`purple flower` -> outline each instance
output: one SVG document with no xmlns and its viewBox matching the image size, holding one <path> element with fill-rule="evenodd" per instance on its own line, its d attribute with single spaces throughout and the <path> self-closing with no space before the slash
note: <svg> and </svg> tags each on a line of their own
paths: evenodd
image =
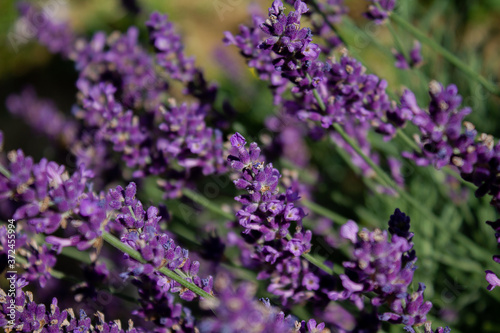
<svg viewBox="0 0 500 333">
<path fill-rule="evenodd" d="M 309 273 L 305 275 L 303 279 L 302 284 L 307 290 L 315 290 L 319 289 L 319 278 L 313 274 L 311 273 Z"/>
<path fill-rule="evenodd" d="M 368 0 L 374 4 L 369 5 L 368 10 L 364 15 L 369 19 L 374 21 L 378 24 L 382 24 L 388 17 L 389 13 L 394 9 L 396 2 L 395 0 Z"/>
<path fill-rule="evenodd" d="M 494 289 L 496 287 L 500 287 L 500 280 L 496 274 L 489 270 L 486 270 L 486 279 L 489 284 L 487 288 L 490 291 Z"/>
<path fill-rule="evenodd" d="M 359 229 L 358 225 L 354 222 L 355 221 L 349 220 L 340 228 L 340 235 L 342 238 L 350 240 L 354 244 L 357 240 L 357 234 L 359 230 Z"/>
<path fill-rule="evenodd" d="M 410 230 L 410 217 L 402 212 L 397 208 L 392 216 L 391 214 L 388 224 L 389 224 L 389 232 L 394 235 L 405 238 L 410 242 L 414 234 Z"/>
</svg>

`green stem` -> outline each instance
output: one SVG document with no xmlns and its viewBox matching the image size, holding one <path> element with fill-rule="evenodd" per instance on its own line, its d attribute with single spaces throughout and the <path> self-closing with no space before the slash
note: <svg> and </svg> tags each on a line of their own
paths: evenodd
<svg viewBox="0 0 500 333">
<path fill-rule="evenodd" d="M 309 200 L 307 199 L 302 199 L 301 201 L 305 207 L 309 208 L 311 211 L 321 216 L 326 217 L 330 219 L 335 223 L 339 224 L 343 224 L 349 220 L 349 219 L 334 212 Z"/>
<path fill-rule="evenodd" d="M 416 144 L 416 142 L 409 137 L 408 136 L 402 129 L 398 129 L 396 132 L 396 136 L 397 136 L 403 140 L 409 147 L 417 152 L 419 152 L 421 151 L 420 147 Z"/>
<path fill-rule="evenodd" d="M 172 271 L 164 267 L 159 269 L 160 272 L 169 278 L 177 282 L 186 288 L 197 294 L 199 296 L 208 299 L 215 298 L 211 295 L 205 291 L 194 284 L 185 280 L 181 277 Z M 112 235 L 108 232 L 103 232 L 103 239 L 111 245 L 116 248 L 122 252 L 126 253 L 132 258 L 142 263 L 148 263 L 144 260 L 139 252 L 124 244 L 118 239 Z"/>
<path fill-rule="evenodd" d="M 131 206 L 128 206 L 130 212 L 134 220 L 136 219 L 135 214 Z"/>
<path fill-rule="evenodd" d="M 457 179 L 460 183 L 473 190 L 477 190 L 477 186 L 476 186 L 472 183 L 465 181 L 458 173 L 451 169 L 446 167 L 442 169 L 443 172 Z"/>
<path fill-rule="evenodd" d="M 315 10 L 318 14 L 320 14 L 325 22 L 330 28 L 337 36 L 341 42 L 342 44 L 347 45 L 345 41 L 345 39 L 334 25 L 329 21 L 328 16 L 324 11 L 320 9 L 316 1 L 314 1 L 314 0 L 310 2 L 310 4 Z"/>
<path fill-rule="evenodd" d="M 404 48 L 393 26 L 390 21 L 387 21 L 386 25 L 390 32 L 393 38 L 396 49 L 403 55 L 409 66 L 410 64 L 410 58 L 408 54 Z"/>
<path fill-rule="evenodd" d="M 342 139 L 348 143 L 351 148 L 353 148 L 356 153 L 373 169 L 376 174 L 378 179 L 383 183 L 382 185 L 392 188 L 399 192 L 398 189 L 400 190 L 396 183 L 368 156 L 364 153 L 354 140 L 350 137 L 338 123 L 335 123 L 331 125 L 336 131 L 342 138 Z M 324 110 L 324 105 L 322 100 L 320 106 L 323 105 L 322 109 Z"/>
<path fill-rule="evenodd" d="M 346 151 L 341 148 L 337 145 L 335 145 L 336 150 L 339 155 L 349 167 L 351 170 L 355 171 L 360 169 L 352 162 L 351 158 Z M 366 177 L 361 177 L 361 178 L 365 184 L 369 189 L 375 193 L 377 192 L 377 188 L 375 183 L 372 178 Z M 335 143 L 332 138 L 332 142 Z M 360 173 L 362 173 L 361 170 Z"/>
<path fill-rule="evenodd" d="M 11 176 L 10 172 L 2 165 L 0 163 L 0 173 L 4 175 L 6 178 L 10 178 Z"/>
<path fill-rule="evenodd" d="M 334 273 L 339 274 L 343 273 L 343 270 L 333 269 L 327 266 L 320 260 L 307 253 L 303 253 L 301 256 L 312 264 L 316 266 L 321 269 L 327 273 L 331 275 L 336 274 Z M 287 234 L 286 239 L 290 241 L 292 238 L 290 234 Z M 335 268 L 338 266 L 336 265 L 333 267 Z M 334 272 L 334 270 L 336 271 L 338 272 Z"/>
<path fill-rule="evenodd" d="M 77 283 L 81 282 L 81 280 L 73 276 L 67 274 L 61 271 L 54 269 L 50 269 L 49 273 L 53 277 L 59 280 L 64 280 L 72 282 Z M 138 304 L 138 300 L 125 294 L 116 292 L 110 289 L 104 289 L 113 295 L 125 300 L 134 304 Z M 27 259 L 23 257 L 18 255 L 15 259 L 21 264 L 28 264 Z M 80 257 L 77 257 L 72 258 L 78 261 L 88 264 L 88 262 Z"/>
<path fill-rule="evenodd" d="M 417 28 L 400 16 L 394 12 L 390 14 L 390 19 L 414 36 L 417 39 L 428 46 L 442 56 L 472 79 L 479 83 L 487 90 L 491 93 L 500 96 L 500 88 L 495 84 L 482 76 L 462 61 L 451 52 L 429 37 Z"/>
<path fill-rule="evenodd" d="M 183 188 L 182 193 L 187 197 L 193 201 L 203 206 L 213 212 L 229 220 L 234 220 L 235 216 L 232 214 L 223 210 L 218 206 L 213 203 L 208 199 L 192 190 L 187 188 Z"/>
</svg>

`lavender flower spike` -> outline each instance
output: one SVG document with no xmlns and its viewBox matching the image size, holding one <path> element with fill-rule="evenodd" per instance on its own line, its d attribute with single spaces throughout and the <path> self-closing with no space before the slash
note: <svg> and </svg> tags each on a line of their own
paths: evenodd
<svg viewBox="0 0 500 333">
<path fill-rule="evenodd" d="M 296 303 L 316 296 L 326 298 L 323 294 L 316 293 L 319 288 L 319 279 L 325 277 L 326 273 L 320 270 L 313 271 L 309 269 L 309 263 L 300 257 L 311 250 L 312 231 L 302 229 L 302 219 L 305 215 L 303 209 L 294 205 L 300 196 L 290 188 L 284 193 L 279 192 L 278 184 L 282 174 L 270 163 L 266 164 L 260 157 L 260 150 L 255 142 L 250 144 L 247 149 L 245 137 L 236 132 L 230 139 L 232 147 L 229 152 L 228 162 L 233 169 L 238 172 L 237 177 L 233 182 L 238 189 L 246 190 L 248 193 L 234 198 L 243 205 L 236 215 L 240 224 L 244 228 L 243 237 L 254 246 L 254 252 L 251 257 L 261 270 L 258 275 L 259 279 L 271 279 L 271 283 L 268 287 L 268 291 L 280 297 L 284 305 L 291 300 Z M 289 228 L 295 224 L 295 232 L 292 237 Z"/>
<path fill-rule="evenodd" d="M 344 291 L 330 291 L 328 295 L 333 300 L 344 300 L 348 299 L 354 302 L 359 308 L 363 307 L 362 295 L 372 291 L 377 295 L 370 300 L 375 308 L 387 303 L 391 311 L 379 314 L 379 320 L 394 323 L 400 323 L 410 326 L 423 324 L 426 320 L 426 315 L 433 305 L 429 302 L 424 300 L 423 293 L 426 285 L 420 283 L 417 291 L 410 293 L 409 288 L 414 274 L 416 258 L 411 241 L 413 233 L 409 232 L 410 224 L 410 219 L 397 208 L 389 222 L 389 230 L 392 235 L 390 239 L 387 232 L 376 229 L 371 232 L 366 229 L 360 231 L 355 222 L 349 221 L 342 226 L 340 232 L 341 237 L 350 240 L 354 246 L 353 252 L 354 260 L 343 263 L 346 273 L 340 275 Z"/>
</svg>

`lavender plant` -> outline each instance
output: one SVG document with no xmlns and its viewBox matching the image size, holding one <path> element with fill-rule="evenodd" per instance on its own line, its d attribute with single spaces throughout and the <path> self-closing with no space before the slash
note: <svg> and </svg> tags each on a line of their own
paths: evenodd
<svg viewBox="0 0 500 333">
<path fill-rule="evenodd" d="M 443 333 L 476 330 L 493 333 L 500 324 L 494 310 L 499 301 L 499 256 L 493 252 L 500 243 L 500 193 L 498 179 L 500 144 L 493 138 L 498 128 L 465 101 L 458 90 L 471 88 L 433 71 L 434 51 L 490 93 L 491 104 L 497 107 L 499 87 L 414 25 L 405 15 L 403 2 L 371 0 L 363 4 L 363 18 L 351 18 L 352 5 L 339 0 L 275 0 L 260 9 L 252 5 L 250 22 L 218 36 L 221 45 L 236 46 L 253 76 L 242 74 L 232 81 L 230 72 L 218 83 L 189 55 L 175 17 L 133 1 L 116 2 L 129 14 L 115 32 L 86 27 L 78 32 L 71 21 L 60 21 L 47 4 L 19 2 L 9 39 L 18 47 L 24 26 L 41 47 L 29 45 L 52 55 L 60 66 L 72 65 L 73 95 L 70 108 L 46 97 L 40 84 L 23 81 L 19 90 L 7 89 L 5 122 L 0 131 L 0 265 L 0 327 L 7 332 L 407 332 Z M 50 148 L 40 152 L 11 140 L 16 137 L 9 124 L 21 122 Z M 360 48 L 353 36 L 365 36 L 386 55 L 382 61 L 365 58 L 373 50 Z M 233 47 L 217 50 L 226 68 L 240 69 Z M 358 30 L 362 22 L 393 41 Z M 395 82 L 392 72 L 403 82 Z"/>
</svg>

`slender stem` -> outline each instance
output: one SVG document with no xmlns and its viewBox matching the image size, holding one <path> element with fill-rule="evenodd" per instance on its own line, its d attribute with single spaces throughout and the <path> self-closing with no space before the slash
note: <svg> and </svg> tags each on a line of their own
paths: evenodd
<svg viewBox="0 0 500 333">
<path fill-rule="evenodd" d="M 311 211 L 319 215 L 326 217 L 330 219 L 335 223 L 339 224 L 343 224 L 349 220 L 349 219 L 326 208 L 311 201 L 307 199 L 302 199 L 301 201 L 305 207 L 309 208 Z"/>
<path fill-rule="evenodd" d="M 323 19 L 330 28 L 337 36 L 342 43 L 342 44 L 346 45 L 345 38 L 341 35 L 336 27 L 332 24 L 328 18 L 328 16 L 325 12 L 325 11 L 320 9 L 318 3 L 314 0 L 310 2 L 310 5 L 314 8 L 317 13 L 321 15 Z"/>
<path fill-rule="evenodd" d="M 342 138 L 343 140 L 347 142 L 362 159 L 373 169 L 377 176 L 384 186 L 390 187 L 394 189 L 399 192 L 397 184 L 379 167 L 370 157 L 365 154 L 357 144 L 344 130 L 339 123 L 334 123 L 332 126 Z"/>
<path fill-rule="evenodd" d="M 303 253 L 301 256 L 312 264 L 316 266 L 324 271 L 329 274 L 332 275 L 334 274 L 334 269 L 331 268 L 327 266 L 318 259 L 307 253 Z M 292 238 L 290 234 L 287 234 L 286 238 L 287 240 L 291 240 Z M 343 272 L 344 271 L 338 271 L 337 274 L 339 274 Z"/>
<path fill-rule="evenodd" d="M 185 196 L 189 198 L 195 202 L 203 206 L 213 212 L 225 218 L 230 220 L 234 220 L 235 216 L 232 214 L 223 210 L 218 206 L 213 203 L 208 199 L 192 190 L 187 188 L 182 188 L 182 192 Z"/>
<path fill-rule="evenodd" d="M 500 88 L 494 83 L 488 80 L 478 73 L 449 51 L 431 38 L 427 37 L 424 33 L 405 20 L 404 18 L 393 12 L 390 15 L 390 19 L 407 31 L 420 41 L 428 46 L 441 55 L 472 79 L 478 82 L 487 90 L 491 93 L 500 96 Z"/>
<path fill-rule="evenodd" d="M 418 326 L 413 326 L 414 329 L 416 333 L 422 333 L 422 331 L 420 327 Z"/>
<path fill-rule="evenodd" d="M 51 276 L 59 280 L 63 280 L 70 281 L 74 283 L 78 283 L 82 280 L 70 275 L 68 275 L 64 272 L 54 269 L 50 269 L 49 272 Z M 138 300 L 128 295 L 121 293 L 116 292 L 110 289 L 103 289 L 109 292 L 113 295 L 119 298 L 134 304 L 138 304 Z M 21 264 L 28 264 L 27 259 L 23 257 L 18 255 L 15 259 Z M 80 256 L 76 256 L 72 258 L 83 263 L 88 264 L 89 262 Z"/>
<path fill-rule="evenodd" d="M 10 178 L 11 176 L 10 172 L 2 165 L 0 163 L 0 173 L 4 175 L 6 178 Z"/>
<path fill-rule="evenodd" d="M 386 25 L 390 32 L 393 38 L 396 49 L 403 55 L 409 66 L 410 64 L 410 58 L 408 54 L 404 48 L 393 26 L 390 21 L 387 21 Z"/>
<path fill-rule="evenodd" d="M 91 260 L 87 252 L 77 250 L 76 248 L 72 247 L 64 247 L 61 252 L 61 254 L 69 258 L 77 260 L 86 264 L 91 264 Z"/>
<path fill-rule="evenodd" d="M 313 89 L 313 94 L 320 108 L 323 112 L 326 111 L 326 107 L 323 100 L 319 94 L 317 90 L 318 89 Z M 311 79 L 308 75 L 308 77 L 311 82 Z"/>
<path fill-rule="evenodd" d="M 396 132 L 396 136 L 397 136 L 403 140 L 410 148 L 418 152 L 422 151 L 421 150 L 420 148 L 416 143 L 416 142 L 409 137 L 408 136 L 403 130 L 399 128 Z"/>
<path fill-rule="evenodd" d="M 460 183 L 473 190 L 477 190 L 477 186 L 476 186 L 472 183 L 468 182 L 461 177 L 458 173 L 449 168 L 446 168 L 446 167 L 442 169 L 442 171 L 451 176 L 457 179 Z"/>
<path fill-rule="evenodd" d="M 336 146 L 335 144 L 336 150 L 339 155 L 350 168 L 354 171 L 358 170 L 359 168 L 352 162 L 351 158 L 346 151 L 341 148 L 337 145 Z M 362 179 L 365 184 L 371 191 L 376 192 L 377 192 L 376 184 L 375 183 L 371 178 L 367 177 L 362 177 Z M 333 143 L 333 138 L 332 141 Z"/>
<path fill-rule="evenodd" d="M 205 291 L 194 284 L 185 280 L 181 277 L 172 271 L 164 267 L 159 269 L 160 272 L 169 278 L 177 282 L 186 288 L 192 291 L 201 297 L 211 299 L 215 297 L 211 295 Z M 142 263 L 146 263 L 146 260 L 144 260 L 139 252 L 124 244 L 118 239 L 112 235 L 108 232 L 103 232 L 103 239 L 110 244 L 119 250 L 128 254 L 132 258 Z"/>
<path fill-rule="evenodd" d="M 133 217 L 134 221 L 136 219 L 135 214 L 131 206 L 128 206 L 130 212 L 132 217 Z"/>
</svg>

